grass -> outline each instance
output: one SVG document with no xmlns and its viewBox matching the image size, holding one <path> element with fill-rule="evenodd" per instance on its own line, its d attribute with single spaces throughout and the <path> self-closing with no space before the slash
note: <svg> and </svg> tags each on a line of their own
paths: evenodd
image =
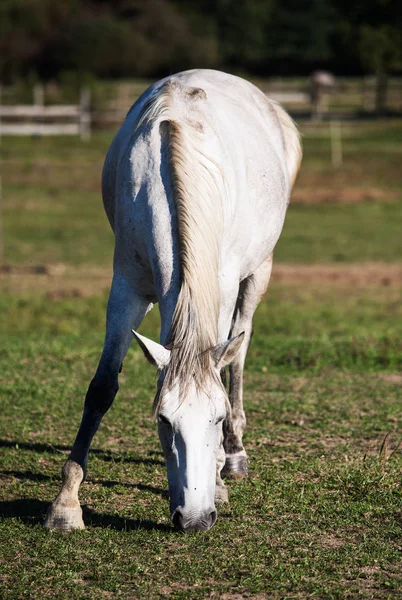
<svg viewBox="0 0 402 600">
<path fill-rule="evenodd" d="M 86 532 L 67 536 L 45 532 L 39 527 L 47 505 L 57 492 L 61 468 L 81 411 L 83 393 L 97 356 L 89 340 L 64 336 L 53 339 L 32 340 L 27 344 L 17 338 L 2 357 L 1 395 L 3 399 L 0 444 L 3 450 L 0 536 L 2 540 L 1 586 L 4 598 L 53 597 L 99 598 L 108 596 L 196 598 L 236 593 L 254 595 L 263 592 L 270 597 L 353 597 L 368 590 L 377 597 L 388 597 L 401 586 L 400 453 L 390 455 L 398 440 L 397 428 L 401 418 L 400 384 L 380 374 L 344 373 L 329 368 L 316 375 L 301 370 L 281 375 L 248 369 L 246 403 L 249 425 L 245 441 L 251 458 L 251 476 L 246 482 L 230 484 L 230 505 L 222 508 L 217 526 L 207 534 L 182 536 L 169 526 L 165 473 L 150 408 L 155 379 L 138 352 L 132 352 L 123 372 L 121 393 L 95 440 L 87 482 L 82 486 L 81 500 L 85 505 Z M 380 456 L 380 443 L 390 430 L 389 449 Z"/>
<path fill-rule="evenodd" d="M 11 189 L 6 186 L 4 190 L 6 198 L 3 214 L 4 224 L 4 233 L 5 261 L 15 264 L 32 264 L 34 256 L 35 262 L 41 264 L 65 262 L 69 264 L 80 265 L 93 261 L 96 257 L 100 264 L 110 264 L 113 251 L 113 235 L 104 213 L 99 193 L 72 190 L 62 194 L 54 187 L 35 187 L 15 186 Z"/>
<path fill-rule="evenodd" d="M 277 262 L 308 263 L 347 262 L 360 261 L 398 261 L 402 259 L 402 241 L 398 222 L 401 212 L 401 203 L 372 203 L 303 206 L 295 204 L 289 208 L 285 226 L 275 253 L 275 258 Z"/>
<path fill-rule="evenodd" d="M 118 399 L 104 421 L 93 445 L 87 480 L 80 491 L 88 530 L 68 536 L 44 532 L 40 526 L 47 506 L 59 490 L 59 474 L 79 422 L 85 389 L 95 368 L 101 346 L 105 295 L 50 301 L 47 296 L 3 297 L 1 306 L 0 371 L 2 479 L 0 498 L 2 558 L 0 564 L 0 594 L 5 598 L 96 598 L 105 597 L 196 598 L 262 594 L 272 598 L 323 597 L 364 597 L 391 598 L 401 586 L 401 453 L 395 450 L 400 436 L 402 378 L 394 372 L 402 366 L 399 288 L 349 290 L 339 287 L 308 291 L 276 283 L 258 311 L 246 375 L 245 401 L 249 424 L 245 440 L 252 466 L 248 481 L 230 484 L 230 504 L 221 508 L 217 526 L 205 535 L 180 535 L 169 524 L 166 476 L 151 410 L 156 377 L 136 346 L 131 349 L 125 362 Z M 144 323 L 144 333 L 157 337 L 157 312 Z M 389 437 L 381 453 L 381 444 L 387 432 Z"/>
<path fill-rule="evenodd" d="M 253 344 L 250 349 L 250 369 L 258 370 L 265 369 L 280 371 L 305 369 L 317 372 L 324 367 L 333 366 L 345 369 L 393 370 L 402 368 L 402 311 L 399 288 L 371 289 L 362 288 L 353 291 L 325 286 L 303 290 L 293 285 L 278 285 L 272 284 L 266 300 L 258 308 Z M 87 298 L 63 298 L 54 300 L 46 294 L 4 294 L 0 299 L 0 330 L 4 348 L 8 347 L 9 336 L 24 336 L 23 345 L 27 347 L 26 332 L 36 344 L 42 340 L 44 349 L 54 337 L 70 336 L 75 344 L 85 339 L 99 350 L 102 344 L 107 294 L 100 295 L 96 294 Z M 141 330 L 150 337 L 158 338 L 159 313 L 156 307 L 145 320 Z"/>
<path fill-rule="evenodd" d="M 333 169 L 330 164 L 330 148 L 325 126 L 324 137 L 310 134 L 318 128 L 307 125 L 303 126 L 304 162 L 294 193 L 296 199 L 301 196 L 307 204 L 293 204 L 289 209 L 284 230 L 276 251 L 276 261 L 303 263 L 348 262 L 368 260 L 401 261 L 402 245 L 399 224 L 402 196 L 400 172 L 402 128 L 399 121 L 353 126 L 346 126 L 344 143 L 345 163 L 341 169 Z M 64 262 L 75 265 L 92 264 L 110 266 L 113 246 L 113 237 L 102 207 L 100 196 L 100 175 L 105 154 L 113 135 L 107 132 L 95 132 L 90 142 L 85 143 L 75 138 L 46 138 L 32 139 L 7 138 L 2 148 L 3 164 L 3 201 L 4 261 L 13 264 L 26 264 L 34 261 L 48 263 Z M 347 190 L 353 201 L 337 201 Z M 364 185 L 360 203 L 356 203 L 356 194 Z M 318 199 L 322 204 L 308 204 Z M 368 197 L 376 200 L 363 201 Z"/>
<path fill-rule="evenodd" d="M 113 240 L 99 197 L 99 176 L 110 133 L 96 133 L 87 145 L 73 139 L 7 139 L 3 146 L 3 198 L 4 262 L 16 268 L 0 272 L 0 597 L 9 600 L 24 598 L 225 598 L 283 598 L 399 598 L 402 587 L 401 452 L 399 448 L 402 417 L 402 316 L 400 280 L 389 276 L 386 263 L 401 264 L 400 123 L 382 123 L 344 129 L 345 166 L 335 171 L 329 164 L 328 139 L 305 125 L 305 159 L 276 255 L 276 265 L 323 265 L 312 279 L 275 279 L 258 310 L 246 369 L 245 404 L 248 420 L 245 442 L 250 459 L 250 478 L 241 482 L 230 482 L 230 504 L 220 507 L 217 525 L 208 533 L 182 535 L 170 525 L 165 469 L 151 412 L 156 376 L 134 344 L 123 366 L 120 392 L 94 440 L 86 481 L 80 494 L 87 530 L 67 536 L 42 530 L 44 511 L 59 490 L 60 472 L 79 424 L 84 395 L 101 350 Z M 385 276 L 373 280 L 327 277 L 326 264 L 364 272 L 367 261 Z M 142 333 L 156 339 L 158 334 L 158 312 L 155 308 L 142 325 Z"/>
<path fill-rule="evenodd" d="M 3 215 L 5 261 L 14 264 L 32 264 L 33 256 L 38 263 L 62 263 L 81 265 L 93 262 L 102 265 L 110 265 L 113 252 L 113 236 L 98 193 L 72 190 L 66 196 L 53 188 L 25 188 L 4 186 L 5 200 Z M 398 261 L 402 259 L 402 244 L 399 219 L 401 202 L 371 202 L 355 204 L 290 205 L 284 229 L 275 253 L 275 261 L 280 262 L 305 263 L 348 262 L 367 260 Z"/>
</svg>

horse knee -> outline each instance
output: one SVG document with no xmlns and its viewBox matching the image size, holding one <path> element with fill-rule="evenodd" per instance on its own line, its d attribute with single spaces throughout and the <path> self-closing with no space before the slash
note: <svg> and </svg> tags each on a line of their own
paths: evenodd
<svg viewBox="0 0 402 600">
<path fill-rule="evenodd" d="M 91 382 L 88 389 L 85 400 L 85 408 L 92 412 L 104 414 L 108 411 L 113 402 L 119 388 L 117 378 L 113 380 L 104 378 L 95 378 Z"/>
<path fill-rule="evenodd" d="M 241 441 L 233 432 L 228 432 L 225 437 L 224 442 L 224 449 L 226 454 L 235 454 L 245 450 Z"/>
</svg>

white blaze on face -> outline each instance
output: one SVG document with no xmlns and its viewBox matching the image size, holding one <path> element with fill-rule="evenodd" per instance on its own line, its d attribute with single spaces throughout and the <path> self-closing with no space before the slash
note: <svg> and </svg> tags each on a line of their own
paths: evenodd
<svg viewBox="0 0 402 600">
<path fill-rule="evenodd" d="M 226 415 L 227 403 L 227 395 L 219 380 L 220 370 L 229 364 L 239 350 L 244 338 L 244 332 L 237 336 L 210 349 L 213 373 L 209 374 L 210 386 L 207 393 L 196 389 L 194 382 L 186 387 L 185 397 L 181 396 L 180 385 L 176 385 L 170 390 L 164 391 L 159 403 L 158 420 L 158 431 L 167 466 L 171 511 L 171 516 L 174 524 L 184 531 L 207 530 L 216 522 L 215 496 L 216 468 L 217 453 L 222 436 L 222 423 Z M 161 371 L 167 366 L 172 356 L 168 349 L 132 331 L 149 362 Z"/>
<path fill-rule="evenodd" d="M 158 418 L 158 431 L 166 461 L 169 487 L 171 514 L 174 524 L 185 531 L 196 529 L 208 530 L 216 522 L 215 493 L 216 469 L 216 457 L 222 433 L 222 422 L 226 415 L 226 404 L 225 393 L 219 383 L 213 383 L 210 396 L 196 391 L 195 386 L 190 386 L 185 399 L 181 400 L 179 387 L 164 395 Z"/>
</svg>

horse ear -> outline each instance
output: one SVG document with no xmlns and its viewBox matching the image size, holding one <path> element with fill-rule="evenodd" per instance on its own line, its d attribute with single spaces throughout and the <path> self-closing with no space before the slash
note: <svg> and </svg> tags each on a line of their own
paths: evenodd
<svg viewBox="0 0 402 600">
<path fill-rule="evenodd" d="M 154 366 L 161 370 L 169 363 L 171 352 L 163 346 L 147 338 L 132 330 L 132 332 L 139 345 L 148 361 Z"/>
<path fill-rule="evenodd" d="M 221 369 L 225 367 L 232 362 L 237 353 L 238 352 L 243 341 L 244 340 L 245 332 L 243 332 L 236 336 L 237 337 L 232 338 L 227 341 L 217 345 L 211 350 L 211 354 L 216 367 L 219 369 Z"/>
</svg>

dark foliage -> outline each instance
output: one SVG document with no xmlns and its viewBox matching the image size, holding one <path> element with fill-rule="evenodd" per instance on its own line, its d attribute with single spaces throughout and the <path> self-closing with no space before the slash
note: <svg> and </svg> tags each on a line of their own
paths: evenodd
<svg viewBox="0 0 402 600">
<path fill-rule="evenodd" d="M 156 76 L 192 67 L 225 68 L 259 75 L 308 73 L 317 68 L 326 68 L 338 73 L 386 72 L 401 69 L 401 16 L 396 0 L 357 0 L 353 2 L 341 0 L 191 0 L 59 0 L 3 0 L 0 6 L 0 78 L 5 83 L 26 76 L 48 79 L 70 71 L 98 77 Z"/>
</svg>

